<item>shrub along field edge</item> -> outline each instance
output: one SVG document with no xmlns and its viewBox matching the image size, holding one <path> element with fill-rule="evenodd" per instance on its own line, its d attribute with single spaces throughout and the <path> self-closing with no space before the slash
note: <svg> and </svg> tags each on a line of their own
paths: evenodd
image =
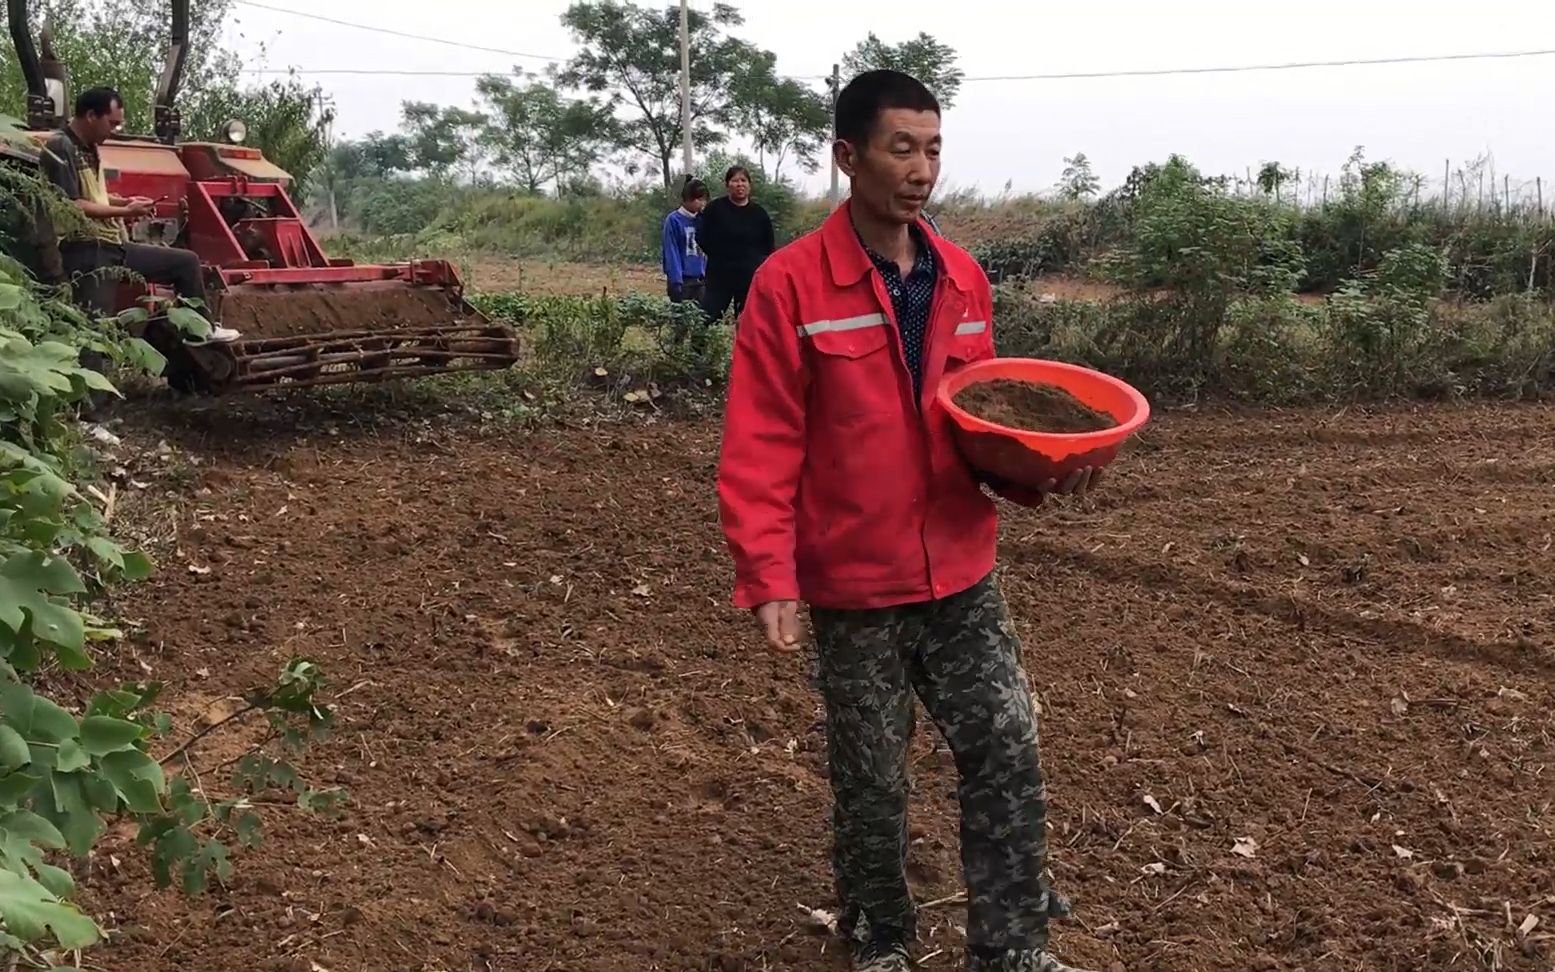
<svg viewBox="0 0 1555 972">
<path fill-rule="evenodd" d="M 1481 304 L 1436 298 L 1430 279 L 1410 285 L 1407 274 L 1421 271 L 1400 256 L 1378 276 L 1352 283 L 1319 303 L 1301 302 L 1288 293 L 1249 293 L 1239 288 L 1140 292 L 1105 302 L 1050 300 L 1017 283 L 995 287 L 996 339 L 1000 355 L 1065 359 L 1124 377 L 1154 400 L 1169 404 L 1215 399 L 1251 405 L 1455 398 L 1530 399 L 1555 395 L 1555 304 L 1536 296 L 1508 296 Z M 717 392 L 727 376 L 733 322 L 705 326 L 695 309 L 654 296 L 568 297 L 501 293 L 474 295 L 475 302 L 487 315 L 517 324 L 525 341 L 525 360 L 517 379 L 540 379 L 549 389 L 596 388 L 640 404 L 677 391 Z M 1427 275 L 1434 259 L 1429 250 L 1405 255 L 1427 263 Z"/>
</svg>

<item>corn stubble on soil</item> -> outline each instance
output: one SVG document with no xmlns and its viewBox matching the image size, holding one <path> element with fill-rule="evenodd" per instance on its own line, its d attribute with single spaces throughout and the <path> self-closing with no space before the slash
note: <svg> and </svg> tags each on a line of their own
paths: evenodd
<svg viewBox="0 0 1555 972">
<path fill-rule="evenodd" d="M 630 423 L 525 434 L 415 418 L 363 427 L 350 406 L 253 402 L 200 413 L 131 411 L 130 442 L 170 441 L 198 482 L 131 493 L 118 514 L 174 530 L 154 580 L 130 589 L 113 613 L 145 622 L 129 643 L 101 658 L 101 681 L 163 679 L 181 727 L 266 680 L 293 653 L 318 659 L 338 696 L 336 733 L 301 762 L 310 780 L 348 786 L 352 801 L 337 821 L 267 807 L 264 845 L 239 854 L 231 886 L 198 899 L 154 891 L 132 832 L 113 832 L 80 878 L 91 908 L 123 933 L 86 963 L 112 972 L 356 970 L 842 972 L 843 950 L 807 929 L 808 908 L 835 909 L 827 862 L 829 799 L 820 705 L 801 664 L 762 651 L 745 615 L 725 607 L 729 571 L 712 492 L 719 437 L 717 420 Z M 1431 408 L 1416 411 L 1166 416 L 1149 426 L 1107 487 L 1086 502 L 1005 516 L 1001 574 L 1041 708 L 1054 877 L 1077 900 L 1079 921 L 1057 925 L 1057 946 L 1075 965 L 1110 972 L 1549 970 L 1555 963 L 1555 772 L 1550 765 L 1555 697 L 1555 407 Z M 910 880 L 921 901 L 960 891 L 953 764 L 926 729 L 914 738 Z M 920 955 L 944 949 L 926 968 L 952 970 L 966 916 L 952 903 L 922 913 Z M 201 767 L 240 755 L 247 739 L 203 755 Z M 129 471 L 144 482 L 162 468 L 151 457 Z"/>
<path fill-rule="evenodd" d="M 974 383 L 958 393 L 953 400 L 960 407 L 978 418 L 1009 428 L 1038 432 L 1073 433 L 1097 431 L 1117 427 L 1117 421 L 1108 413 L 1091 408 L 1064 389 L 1054 385 L 1002 379 Z"/>
</svg>

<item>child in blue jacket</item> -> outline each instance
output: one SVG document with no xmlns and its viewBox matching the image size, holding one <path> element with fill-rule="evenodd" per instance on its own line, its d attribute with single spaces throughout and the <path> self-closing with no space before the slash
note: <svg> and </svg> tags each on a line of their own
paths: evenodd
<svg viewBox="0 0 1555 972">
<path fill-rule="evenodd" d="M 707 185 L 700 180 L 687 177 L 682 193 L 682 206 L 665 217 L 662 234 L 662 263 L 667 282 L 667 295 L 672 302 L 699 302 L 703 294 L 706 260 L 696 241 L 696 217 L 707 204 L 710 196 Z"/>
</svg>

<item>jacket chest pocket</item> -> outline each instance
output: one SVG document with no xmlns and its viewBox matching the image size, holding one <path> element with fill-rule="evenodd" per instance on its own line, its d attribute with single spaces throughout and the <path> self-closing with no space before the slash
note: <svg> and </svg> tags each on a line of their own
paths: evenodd
<svg viewBox="0 0 1555 972">
<path fill-rule="evenodd" d="M 883 315 L 871 315 L 881 322 L 842 328 L 834 326 L 853 322 L 824 322 L 805 337 L 810 347 L 812 375 L 811 388 L 812 404 L 817 412 L 830 418 L 842 418 L 900 408 L 900 392 L 894 352 Z"/>
<path fill-rule="evenodd" d="M 976 315 L 967 315 L 977 319 L 961 320 L 948 329 L 946 357 L 947 361 L 946 372 L 952 371 L 966 364 L 993 357 L 995 353 L 991 325 L 987 319 Z"/>
</svg>

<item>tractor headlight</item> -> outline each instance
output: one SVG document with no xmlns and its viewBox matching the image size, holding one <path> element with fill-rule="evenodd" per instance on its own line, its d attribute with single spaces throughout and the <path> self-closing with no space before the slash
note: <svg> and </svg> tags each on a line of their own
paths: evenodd
<svg viewBox="0 0 1555 972">
<path fill-rule="evenodd" d="M 55 114 L 62 119 L 67 118 L 67 101 L 65 84 L 63 80 L 52 78 L 46 78 L 45 83 L 46 93 L 54 105 Z"/>
<path fill-rule="evenodd" d="M 245 140 L 247 136 L 247 125 L 241 120 L 234 119 L 227 122 L 225 129 L 225 135 L 227 140 L 233 144 L 242 144 Z"/>
</svg>

